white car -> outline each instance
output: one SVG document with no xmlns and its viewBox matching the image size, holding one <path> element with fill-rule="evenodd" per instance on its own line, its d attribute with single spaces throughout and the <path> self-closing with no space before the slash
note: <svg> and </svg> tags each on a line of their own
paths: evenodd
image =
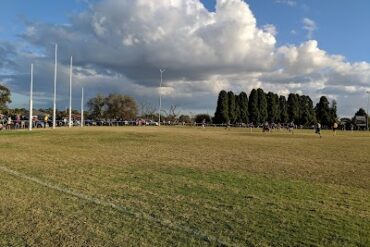
<svg viewBox="0 0 370 247">
<path fill-rule="evenodd" d="M 150 120 L 146 122 L 146 125 L 153 126 L 158 126 L 159 125 L 158 122 Z"/>
</svg>

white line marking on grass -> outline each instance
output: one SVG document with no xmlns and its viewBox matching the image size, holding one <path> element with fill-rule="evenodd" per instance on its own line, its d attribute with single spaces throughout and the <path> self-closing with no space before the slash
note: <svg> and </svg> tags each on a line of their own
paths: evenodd
<svg viewBox="0 0 370 247">
<path fill-rule="evenodd" d="M 0 170 L 9 174 L 35 183 L 43 186 L 63 193 L 101 206 L 108 207 L 112 208 L 122 213 L 129 215 L 133 217 L 150 221 L 161 225 L 165 227 L 184 232 L 194 236 L 199 239 L 205 241 L 217 243 L 217 245 L 226 246 L 236 246 L 235 244 L 231 244 L 212 236 L 203 233 L 199 230 L 188 227 L 180 226 L 168 220 L 162 220 L 143 213 L 135 212 L 135 210 L 109 202 L 98 199 L 82 193 L 78 192 L 47 182 L 41 180 L 37 178 L 29 176 L 19 172 L 0 165 Z"/>
</svg>

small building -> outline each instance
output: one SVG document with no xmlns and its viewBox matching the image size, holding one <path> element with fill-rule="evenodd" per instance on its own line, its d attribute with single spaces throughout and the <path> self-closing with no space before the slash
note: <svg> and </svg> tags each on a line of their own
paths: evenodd
<svg viewBox="0 0 370 247">
<path fill-rule="evenodd" d="M 357 129 L 360 130 L 365 130 L 367 129 L 367 125 L 366 116 L 362 116 L 356 115 L 354 118 L 354 123 Z"/>
</svg>

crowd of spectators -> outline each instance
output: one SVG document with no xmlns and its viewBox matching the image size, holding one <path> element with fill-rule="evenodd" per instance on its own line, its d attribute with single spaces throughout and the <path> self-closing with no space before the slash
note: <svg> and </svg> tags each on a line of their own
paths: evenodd
<svg viewBox="0 0 370 247">
<path fill-rule="evenodd" d="M 9 129 L 16 129 L 25 128 L 26 120 L 26 118 L 25 117 L 18 114 L 14 116 L 7 116 L 0 114 L 0 130 Z"/>
</svg>

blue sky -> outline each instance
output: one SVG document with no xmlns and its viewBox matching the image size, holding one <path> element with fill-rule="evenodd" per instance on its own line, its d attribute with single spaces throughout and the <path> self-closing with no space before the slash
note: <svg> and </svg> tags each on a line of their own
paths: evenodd
<svg viewBox="0 0 370 247">
<path fill-rule="evenodd" d="M 23 107 L 27 105 L 28 86 L 26 82 L 30 63 L 35 63 L 36 99 L 35 104 L 40 107 L 49 107 L 52 75 L 52 43 L 58 41 L 60 50 L 58 79 L 63 82 L 68 78 L 68 56 L 74 55 L 79 76 L 76 85 L 86 87 L 87 98 L 101 92 L 106 94 L 121 91 L 134 96 L 140 101 L 148 101 L 155 105 L 159 91 L 157 87 L 158 67 L 166 67 L 166 90 L 163 105 L 177 104 L 184 111 L 213 113 L 218 92 L 222 89 L 238 92 L 258 87 L 281 94 L 295 93 L 308 94 L 315 102 L 323 94 L 338 101 L 339 114 L 349 116 L 359 107 L 365 107 L 366 98 L 365 91 L 370 89 L 370 34 L 367 30 L 370 23 L 370 0 L 247 0 L 219 0 L 221 16 L 213 16 L 216 0 L 200 0 L 156 1 L 153 9 L 153 0 L 139 2 L 134 0 L 0 0 L 0 70 L 0 83 L 5 83 L 13 91 L 13 106 Z M 188 12 L 180 3 L 191 5 L 202 2 L 209 12 L 195 8 Z M 67 102 L 65 86 L 60 86 L 59 106 L 63 108 Z M 255 17 L 257 25 L 251 24 Z"/>
</svg>

